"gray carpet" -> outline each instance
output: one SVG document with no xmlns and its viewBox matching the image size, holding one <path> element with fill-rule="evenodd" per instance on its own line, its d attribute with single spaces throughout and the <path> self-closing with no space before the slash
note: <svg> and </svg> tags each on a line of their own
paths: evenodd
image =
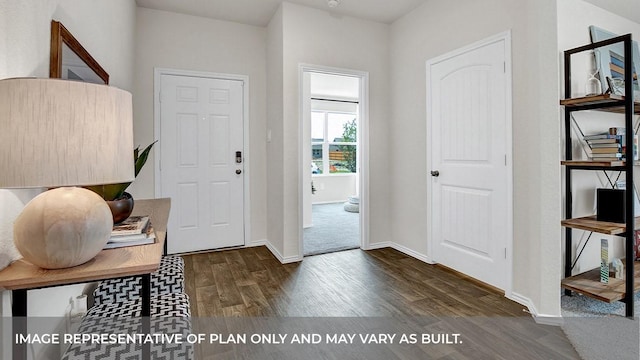
<svg viewBox="0 0 640 360">
<path fill-rule="evenodd" d="M 360 246 L 359 222 L 359 214 L 345 211 L 343 207 L 343 203 L 337 203 L 333 204 L 321 204 L 312 206 L 313 215 L 312 218 L 313 226 L 304 230 L 304 241 L 303 252 L 305 256 L 327 253 L 357 248 Z"/>
<path fill-rule="evenodd" d="M 633 319 L 624 318 L 625 311 L 623 302 L 616 302 L 610 304 L 576 294 L 570 297 L 562 295 L 562 313 L 564 320 L 563 330 L 580 355 L 585 360 L 600 360 L 604 359 L 629 360 L 640 360 L 640 324 L 638 316 Z M 640 311 L 640 293 L 635 296 L 635 309 L 637 315 Z"/>
</svg>

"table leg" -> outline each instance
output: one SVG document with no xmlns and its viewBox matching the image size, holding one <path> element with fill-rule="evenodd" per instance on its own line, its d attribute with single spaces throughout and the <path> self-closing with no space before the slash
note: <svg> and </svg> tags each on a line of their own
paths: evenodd
<svg viewBox="0 0 640 360">
<path fill-rule="evenodd" d="M 167 255 L 168 245 L 168 232 L 169 231 L 165 232 L 165 239 L 163 247 L 163 255 Z"/>
<path fill-rule="evenodd" d="M 21 290 L 12 290 L 12 319 L 13 341 L 13 345 L 12 347 L 14 360 L 27 360 L 27 343 L 17 343 L 16 335 L 20 334 L 25 335 L 27 334 L 27 290 L 21 289 Z"/>
<path fill-rule="evenodd" d="M 142 275 L 141 300 L 142 331 L 143 334 L 150 334 L 150 323 L 151 301 L 151 294 L 150 296 L 151 288 L 150 279 L 151 275 L 149 274 Z M 150 343 L 144 343 L 142 350 L 142 359 L 150 359 Z"/>
</svg>

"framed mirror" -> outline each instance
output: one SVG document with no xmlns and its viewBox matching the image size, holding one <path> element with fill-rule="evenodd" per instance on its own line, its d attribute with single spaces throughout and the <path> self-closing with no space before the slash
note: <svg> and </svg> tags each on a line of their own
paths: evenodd
<svg viewBox="0 0 640 360">
<path fill-rule="evenodd" d="M 58 21 L 52 20 L 51 25 L 50 69 L 50 78 L 57 78 L 81 81 L 100 84 L 109 84 L 109 75 L 68 30 Z"/>
</svg>

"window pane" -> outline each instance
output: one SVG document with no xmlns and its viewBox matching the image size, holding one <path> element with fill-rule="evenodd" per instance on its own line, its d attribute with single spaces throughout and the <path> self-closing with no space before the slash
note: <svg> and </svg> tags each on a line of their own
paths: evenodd
<svg viewBox="0 0 640 360">
<path fill-rule="evenodd" d="M 324 122 L 325 116 L 323 112 L 311 112 L 311 134 L 312 142 L 324 142 Z"/>
<path fill-rule="evenodd" d="M 353 145 L 330 145 L 329 152 L 329 163 L 330 173 L 356 173 L 357 146 Z"/>
<path fill-rule="evenodd" d="M 322 174 L 323 172 L 323 167 L 322 148 L 322 144 L 313 144 L 312 147 L 312 162 L 311 166 L 312 174 Z"/>
<path fill-rule="evenodd" d="M 357 142 L 357 135 L 356 114 L 344 114 L 328 113 L 328 132 L 327 136 L 329 142 Z"/>
</svg>

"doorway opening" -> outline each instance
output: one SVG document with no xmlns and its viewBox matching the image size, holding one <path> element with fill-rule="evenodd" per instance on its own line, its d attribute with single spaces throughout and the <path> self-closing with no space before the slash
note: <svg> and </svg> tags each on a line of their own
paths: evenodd
<svg viewBox="0 0 640 360">
<path fill-rule="evenodd" d="M 303 67 L 301 72 L 302 86 L 302 102 L 301 127 L 302 131 L 301 152 L 302 165 L 301 188 L 303 193 L 301 197 L 302 208 L 301 251 L 303 256 L 309 256 L 363 247 L 363 216 L 366 212 L 365 208 L 363 172 L 366 149 L 365 121 L 366 115 L 363 96 L 366 75 L 334 69 L 311 67 Z"/>
</svg>

